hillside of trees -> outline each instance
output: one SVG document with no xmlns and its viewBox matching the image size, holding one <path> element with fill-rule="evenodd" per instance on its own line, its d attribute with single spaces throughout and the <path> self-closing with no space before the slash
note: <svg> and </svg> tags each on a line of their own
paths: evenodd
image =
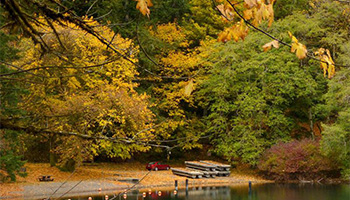
<svg viewBox="0 0 350 200">
<path fill-rule="evenodd" d="M 90 162 L 102 157 L 106 159 L 129 159 L 137 155 L 151 155 L 155 152 L 188 152 L 204 148 L 210 153 L 233 164 L 244 163 L 278 180 L 303 179 L 318 179 L 340 173 L 343 178 L 350 178 L 350 60 L 350 2 L 333 0 L 243 0 L 214 0 L 210 1 L 194 0 L 78 0 L 73 1 L 57 0 L 1 0 L 0 64 L 0 181 L 16 180 L 16 175 L 26 175 L 20 170 L 25 162 L 48 162 L 63 170 L 71 170 L 85 162 Z"/>
</svg>

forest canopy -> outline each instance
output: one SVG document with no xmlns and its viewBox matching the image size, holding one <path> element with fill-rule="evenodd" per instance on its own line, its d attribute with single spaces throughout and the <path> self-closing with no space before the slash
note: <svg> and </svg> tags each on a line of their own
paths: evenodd
<svg viewBox="0 0 350 200">
<path fill-rule="evenodd" d="M 350 136 L 347 125 L 348 107 L 348 92 L 347 88 L 350 45 L 349 39 L 350 7 L 348 1 L 320 0 L 277 1 L 273 0 L 246 0 L 242 1 L 224 0 L 201 1 L 163 0 L 84 0 L 66 1 L 54 0 L 34 1 L 1 0 L 0 71 L 0 167 L 14 180 L 14 175 L 24 163 L 23 160 L 36 161 L 28 152 L 45 151 L 43 161 L 70 171 L 85 161 L 90 161 L 99 156 L 126 159 L 153 149 L 164 149 L 167 154 L 172 151 L 187 151 L 204 147 L 217 156 L 233 163 L 247 163 L 252 166 L 268 169 L 267 157 L 274 153 L 274 149 L 289 147 L 297 151 L 299 145 L 312 141 L 314 155 L 335 164 L 321 169 L 342 170 L 344 177 L 349 176 L 350 156 Z M 303 145 L 301 152 L 307 151 Z"/>
</svg>

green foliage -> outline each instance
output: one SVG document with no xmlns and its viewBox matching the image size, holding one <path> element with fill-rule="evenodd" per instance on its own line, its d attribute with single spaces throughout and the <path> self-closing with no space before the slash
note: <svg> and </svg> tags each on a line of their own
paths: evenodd
<svg viewBox="0 0 350 200">
<path fill-rule="evenodd" d="M 325 155 L 326 155 L 342 168 L 344 177 L 350 177 L 350 170 L 349 172 L 350 164 L 350 128 L 349 124 L 350 114 L 349 98 L 350 70 L 348 69 L 344 69 L 336 75 L 331 81 L 329 85 L 329 91 L 326 95 L 327 103 L 326 111 L 328 111 L 335 121 L 334 123 L 323 124 L 324 131 L 323 132 L 322 145 L 322 149 Z"/>
<path fill-rule="evenodd" d="M 324 100 L 322 96 L 327 90 L 327 82 L 321 74 L 317 66 L 318 62 L 308 60 L 298 61 L 284 48 L 275 49 L 267 53 L 262 53 L 261 46 L 269 41 L 257 33 L 251 33 L 243 43 L 237 43 L 215 44 L 204 50 L 203 55 L 207 62 L 208 74 L 205 80 L 200 85 L 198 102 L 208 114 L 203 122 L 207 125 L 208 132 L 214 135 L 212 140 L 217 153 L 231 159 L 240 159 L 255 166 L 264 150 L 280 140 L 288 140 L 292 137 L 301 138 L 314 136 L 314 132 L 302 134 L 300 126 L 306 123 L 313 127 L 314 123 L 327 118 L 328 114 L 324 109 Z M 317 48 L 324 46 L 334 50 L 333 57 L 337 55 L 346 62 L 348 53 L 346 44 L 347 36 L 343 34 L 345 28 L 343 19 L 347 12 L 346 7 L 334 2 L 330 3 L 318 3 L 309 13 L 295 9 L 293 13 L 275 22 L 269 32 L 280 37 L 283 41 L 289 41 L 286 31 L 291 31 L 299 39 L 308 46 Z"/>
<path fill-rule="evenodd" d="M 60 166 L 59 167 L 60 170 L 63 171 L 73 172 L 76 168 L 76 161 L 74 159 L 71 159 L 67 160 Z"/>
<path fill-rule="evenodd" d="M 205 122 L 208 130 L 213 135 L 213 141 L 216 146 L 215 151 L 229 159 L 240 158 L 245 162 L 255 165 L 264 150 L 279 140 L 288 140 L 292 129 L 298 126 L 297 122 L 302 120 L 293 113 L 314 106 L 313 101 L 319 97 L 317 88 L 324 83 L 317 81 L 317 67 L 312 65 L 301 66 L 294 56 L 284 49 L 278 49 L 264 54 L 260 48 L 264 43 L 259 34 L 252 33 L 241 43 L 215 44 L 212 48 L 216 50 L 207 58 L 210 67 L 208 79 L 202 81 L 198 101 L 208 112 Z"/>
<path fill-rule="evenodd" d="M 0 132 L 0 173 L 1 175 L 3 171 L 7 173 L 2 175 L 4 176 L 4 177 L 8 176 L 11 180 L 12 181 L 16 181 L 16 175 L 22 176 L 23 177 L 27 175 L 26 173 L 21 171 L 21 167 L 25 164 L 25 161 L 21 161 L 22 156 L 19 156 L 19 152 L 20 148 L 19 139 L 18 140 L 19 133 L 15 131 L 1 129 Z M 6 181 L 6 178 L 5 180 L 2 181 Z"/>
<path fill-rule="evenodd" d="M 292 1 L 288 0 L 277 0 L 274 6 L 275 15 L 275 19 L 280 19 L 299 11 L 310 9 L 311 7 L 309 4 L 309 2 L 313 2 L 309 0 L 296 0 Z"/>
<path fill-rule="evenodd" d="M 193 40 L 192 44 L 199 45 L 200 41 L 205 39 L 208 36 L 215 38 L 219 32 L 223 29 L 225 24 L 220 15 L 215 9 L 212 1 L 191 0 L 189 2 L 191 7 L 190 8 L 191 12 L 187 14 L 183 21 L 182 25 L 185 29 L 185 32 L 189 40 Z"/>
<path fill-rule="evenodd" d="M 323 95 L 326 101 L 326 105 L 320 107 L 327 116 L 328 114 L 328 120 L 322 126 L 323 128 L 321 145 L 323 153 L 329 157 L 335 163 L 339 165 L 342 169 L 343 176 L 349 178 L 350 176 L 350 134 L 349 119 L 350 115 L 349 96 L 350 71 L 346 68 L 341 68 L 336 74 L 336 76 L 329 82 L 327 94 Z M 327 32 L 325 34 L 326 36 L 319 41 L 326 44 L 333 49 L 333 56 L 338 57 L 337 62 L 342 65 L 350 65 L 349 54 L 350 46 L 349 37 L 347 33 L 350 16 L 349 6 L 333 2 L 319 5 L 318 9 L 316 10 L 315 15 L 319 17 L 320 22 L 328 24 Z"/>
<path fill-rule="evenodd" d="M 7 130 L 0 128 L 0 173 L 6 178 L 8 176 L 12 181 L 16 181 L 16 175 L 25 176 L 27 173 L 20 172 L 20 168 L 24 165 L 25 162 L 21 160 L 23 158 L 20 156 L 21 145 L 19 141 L 19 135 L 22 134 L 16 131 Z M 18 108 L 18 104 L 20 100 L 20 96 L 24 94 L 25 90 L 23 88 L 22 84 L 16 81 L 22 77 L 21 75 L 17 75 L 10 78 L 11 79 L 1 78 L 0 81 L 0 120 L 11 117 L 15 118 L 19 115 L 23 114 L 22 110 Z M 10 62 L 18 57 L 15 55 L 18 51 L 9 44 L 14 39 L 0 32 L 0 73 L 3 74 L 14 72 L 15 71 L 10 69 L 2 63 Z"/>
</svg>

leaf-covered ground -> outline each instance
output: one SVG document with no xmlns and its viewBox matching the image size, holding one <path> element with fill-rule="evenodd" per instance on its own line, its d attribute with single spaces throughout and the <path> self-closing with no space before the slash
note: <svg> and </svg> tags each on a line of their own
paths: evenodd
<svg viewBox="0 0 350 200">
<path fill-rule="evenodd" d="M 148 172 L 145 168 L 146 163 L 135 162 L 125 163 L 120 164 L 110 163 L 87 164 L 78 168 L 71 177 L 71 172 L 63 172 L 55 167 L 50 167 L 50 164 L 36 163 L 27 163 L 25 166 L 29 175 L 24 178 L 18 177 L 18 183 L 6 183 L 1 185 L 0 190 L 0 196 L 15 196 L 20 197 L 24 193 L 28 193 L 28 188 L 35 188 L 30 191 L 33 195 L 42 195 L 46 193 L 50 194 L 50 191 L 56 187 L 49 189 L 47 188 L 54 183 L 62 183 L 68 179 L 68 183 L 72 184 L 76 182 L 83 181 L 78 185 L 86 190 L 95 190 L 90 192 L 97 192 L 96 188 L 101 188 L 102 191 L 107 188 L 111 191 L 111 185 L 114 185 L 116 190 L 132 186 L 132 184 L 118 181 L 119 179 L 132 178 L 138 178 L 140 179 L 145 176 Z M 223 177 L 200 179 L 190 179 L 189 184 L 192 185 L 205 185 L 228 184 L 245 184 L 249 181 L 260 182 L 266 182 L 251 171 L 246 171 L 244 166 L 232 170 L 230 177 Z M 186 178 L 173 175 L 170 169 L 169 171 L 153 171 L 144 178 L 138 186 L 138 188 L 170 187 L 174 185 L 174 180 L 179 180 L 179 187 L 183 187 Z M 54 182 L 39 182 L 37 177 L 41 175 L 50 175 L 54 177 Z M 185 167 L 181 165 L 174 165 L 171 167 Z M 95 181 L 96 185 L 92 185 Z"/>
</svg>

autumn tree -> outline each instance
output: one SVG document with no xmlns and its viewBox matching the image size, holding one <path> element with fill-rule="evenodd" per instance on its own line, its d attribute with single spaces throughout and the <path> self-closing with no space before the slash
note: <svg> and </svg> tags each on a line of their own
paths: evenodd
<svg viewBox="0 0 350 200">
<path fill-rule="evenodd" d="M 336 71 L 348 65 L 348 42 L 349 6 L 339 1 L 300 1 L 294 2 L 267 0 L 246 0 L 242 1 L 226 0 L 201 1 L 193 0 L 187 2 L 179 0 L 95 1 L 62 1 L 23 1 L 6 0 L 0 1 L 7 22 L 6 29 L 12 33 L 19 33 L 31 40 L 22 40 L 21 49 L 30 56 L 12 64 L 17 67 L 12 74 L 26 74 L 27 79 L 45 84 L 40 87 L 38 83 L 26 84 L 31 93 L 24 98 L 23 107 L 36 121 L 22 121 L 18 124 L 5 123 L 10 129 L 29 124 L 28 131 L 50 134 L 80 134 L 80 138 L 65 140 L 59 138 L 60 152 L 71 152 L 64 160 L 68 160 L 76 153 L 81 161 L 85 155 L 95 155 L 102 151 L 125 157 L 130 156 L 129 152 L 136 150 L 145 151 L 144 143 L 155 138 L 154 125 L 160 140 L 155 140 L 158 146 L 168 138 L 180 143 L 172 147 L 180 146 L 189 148 L 201 146 L 197 143 L 201 135 L 210 136 L 214 152 L 229 159 L 236 158 L 255 165 L 264 150 L 280 140 L 299 139 L 307 137 L 318 139 L 314 126 L 328 118 L 329 112 L 324 112 L 324 104 L 330 100 L 321 96 L 328 91 L 328 79 L 336 78 Z M 81 16 L 89 15 L 113 28 L 114 33 L 99 24 Z M 129 40 L 121 38 L 118 33 L 137 42 L 138 48 Z M 154 102 L 153 114 L 148 109 L 148 101 Z M 118 145 L 109 145 L 110 140 L 116 141 Z M 327 131 L 330 136 L 336 131 Z M 124 147 L 125 142 L 133 145 Z M 78 146 L 70 149 L 74 143 Z M 310 128 L 305 131 L 305 124 Z"/>
<path fill-rule="evenodd" d="M 61 24 L 53 24 L 55 32 L 47 31 L 43 39 L 44 43 L 53 51 L 41 54 L 40 47 L 28 39 L 22 39 L 18 46 L 21 51 L 20 60 L 12 63 L 13 66 L 21 66 L 21 70 L 28 72 L 25 77 L 34 83 L 26 84 L 29 94 L 22 97 L 21 106 L 31 118 L 25 121 L 13 121 L 9 119 L 2 119 L 3 125 L 8 127 L 15 126 L 26 128 L 29 133 L 31 127 L 35 133 L 44 133 L 56 135 L 57 140 L 55 152 L 59 154 L 63 164 L 72 159 L 79 163 L 84 160 L 88 160 L 102 152 L 112 157 L 129 158 L 135 151 L 145 151 L 150 148 L 143 145 L 153 137 L 152 128 L 152 121 L 153 115 L 149 109 L 148 98 L 146 94 L 139 94 L 134 91 L 138 84 L 131 82 L 137 74 L 135 66 L 107 48 L 94 37 L 81 30 L 71 23 Z M 113 36 L 113 32 L 106 27 L 102 26 L 90 19 L 85 19 L 86 23 L 96 27 L 96 31 L 106 38 L 110 40 L 114 37 L 112 45 L 117 45 L 120 54 L 126 54 L 136 62 L 135 56 L 139 50 L 133 45 L 131 40 L 121 38 L 119 35 Z M 103 138 L 112 138 L 104 141 Z M 42 19 L 42 23 L 46 22 Z M 77 135 L 81 137 L 73 137 Z"/>
</svg>

